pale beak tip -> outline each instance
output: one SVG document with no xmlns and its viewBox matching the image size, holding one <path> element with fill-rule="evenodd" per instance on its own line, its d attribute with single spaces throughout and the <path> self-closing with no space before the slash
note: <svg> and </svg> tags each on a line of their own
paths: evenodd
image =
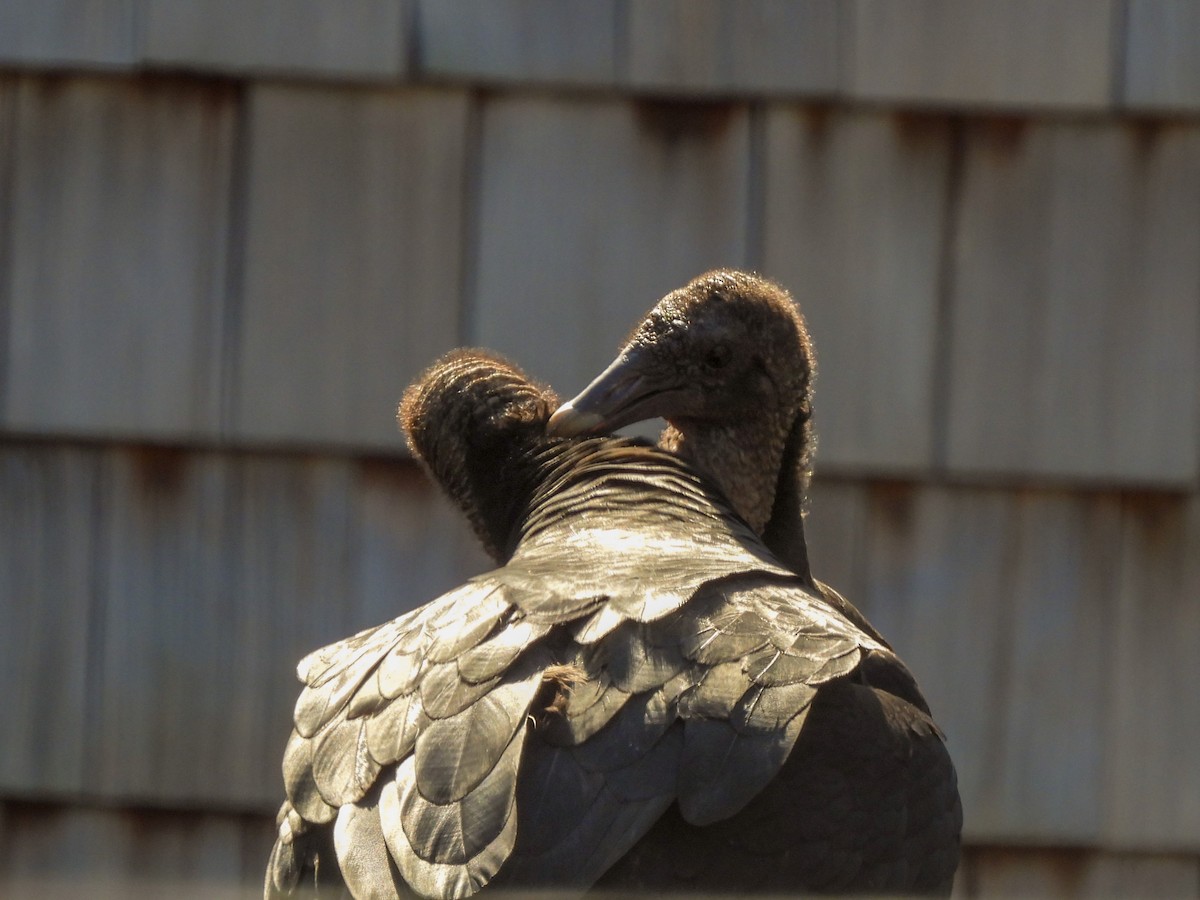
<svg viewBox="0 0 1200 900">
<path fill-rule="evenodd" d="M 603 424 L 604 420 L 602 416 L 574 408 L 569 400 L 557 409 L 547 422 L 547 433 L 552 436 L 559 437 L 575 437 L 593 431 Z"/>
</svg>

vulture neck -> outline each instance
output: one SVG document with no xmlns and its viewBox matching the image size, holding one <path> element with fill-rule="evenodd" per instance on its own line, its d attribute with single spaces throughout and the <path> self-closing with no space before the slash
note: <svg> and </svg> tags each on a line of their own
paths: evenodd
<svg viewBox="0 0 1200 900">
<path fill-rule="evenodd" d="M 535 486 L 517 517 L 508 552 L 539 545 L 545 539 L 562 542 L 564 530 L 573 534 L 594 531 L 648 530 L 661 536 L 686 523 L 689 539 L 704 531 L 749 535 L 745 524 L 715 488 L 711 479 L 677 456 L 633 438 L 599 437 L 558 442 L 530 456 L 536 468 Z"/>
<path fill-rule="evenodd" d="M 802 413 L 795 418 L 789 431 L 777 480 L 775 496 L 770 518 L 761 533 L 765 544 L 790 568 L 815 588 L 810 569 L 804 527 L 804 516 L 807 508 L 809 484 L 811 477 L 812 438 L 810 416 Z"/>
<path fill-rule="evenodd" d="M 516 539 L 514 535 L 541 480 L 537 458 L 544 442 L 528 441 L 508 448 L 501 452 L 491 451 L 477 458 L 467 451 L 449 473 L 438 479 L 466 516 L 489 556 L 500 565 L 505 564 L 512 554 Z"/>
<path fill-rule="evenodd" d="M 738 513 L 782 562 L 808 582 L 812 581 L 803 526 L 810 472 L 811 452 L 811 420 L 806 406 L 790 420 L 772 420 L 768 417 L 731 424 L 689 421 L 666 427 L 660 440 L 660 447 L 676 453 L 712 478 Z"/>
</svg>

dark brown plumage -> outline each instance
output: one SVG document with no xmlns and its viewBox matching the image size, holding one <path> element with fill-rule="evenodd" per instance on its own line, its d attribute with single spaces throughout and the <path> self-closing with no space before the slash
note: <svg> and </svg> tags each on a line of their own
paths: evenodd
<svg viewBox="0 0 1200 900">
<path fill-rule="evenodd" d="M 298 667 L 304 685 L 284 760 L 287 795 L 267 877 L 267 896 L 286 894 L 300 884 L 338 885 L 341 875 L 357 896 L 466 896 L 485 886 L 730 891 L 927 889 L 943 870 L 923 872 L 900 857 L 862 862 L 863 847 L 921 839 L 910 820 L 919 800 L 934 809 L 953 803 L 942 785 L 920 785 L 906 770 L 946 754 L 909 672 L 892 653 L 776 560 L 706 478 L 677 456 L 624 439 L 561 440 L 544 434 L 555 400 L 496 357 L 461 351 L 436 364 L 406 395 L 401 414 L 415 452 L 468 516 L 502 566 L 404 616 L 310 654 Z M 894 693 L 871 686 L 878 672 Z M 865 781 L 873 796 L 847 788 Z"/>
<path fill-rule="evenodd" d="M 815 357 L 804 320 L 787 290 L 754 274 L 723 269 L 704 274 L 663 298 L 636 328 L 614 362 L 581 393 L 558 409 L 548 426 L 552 435 L 600 434 L 647 418 L 662 417 L 669 422 L 659 445 L 683 457 L 714 479 L 769 548 L 861 629 L 886 644 L 867 620 L 834 589 L 811 577 L 803 523 L 815 443 L 811 420 Z M 930 758 L 931 769 L 913 776 L 932 779 L 955 799 L 935 828 L 941 838 L 928 846 L 928 857 L 944 867 L 946 890 L 957 860 L 961 815 L 950 758 Z M 885 670 L 868 677 L 873 686 L 892 691 Z M 913 704 L 927 713 L 922 700 Z"/>
</svg>

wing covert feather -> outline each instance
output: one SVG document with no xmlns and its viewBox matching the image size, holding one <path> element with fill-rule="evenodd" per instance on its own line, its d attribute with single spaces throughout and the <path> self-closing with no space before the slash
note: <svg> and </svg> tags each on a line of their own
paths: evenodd
<svg viewBox="0 0 1200 900">
<path fill-rule="evenodd" d="M 470 896 L 489 883 L 511 853 L 516 839 L 517 816 L 510 814 L 496 837 L 465 864 L 441 863 L 422 859 L 409 843 L 402 820 L 402 800 L 398 782 L 405 782 L 409 791 L 416 792 L 414 757 L 409 757 L 397 768 L 396 781 L 385 784 L 381 793 L 379 807 L 385 842 L 405 881 L 418 895 L 428 898 L 450 898 L 456 900 Z"/>
<path fill-rule="evenodd" d="M 381 769 L 380 763 L 368 752 L 365 719 L 350 719 L 333 723 L 312 740 L 312 777 L 323 800 L 331 807 L 339 807 L 362 798 L 372 786 Z"/>
<path fill-rule="evenodd" d="M 361 898 L 408 898 L 415 896 L 405 883 L 388 849 L 382 827 L 379 806 L 379 798 L 383 785 L 381 781 L 371 795 L 342 807 L 335 822 L 333 836 L 335 849 L 342 876 L 354 897 Z"/>
<path fill-rule="evenodd" d="M 685 722 L 683 744 L 678 777 L 680 811 L 689 823 L 699 826 L 707 825 L 732 816 L 740 810 L 773 779 L 794 746 L 808 712 L 807 707 L 787 722 L 784 729 L 740 735 L 730 722 L 708 719 L 689 720 Z"/>
<path fill-rule="evenodd" d="M 444 804 L 459 800 L 478 785 L 493 769 L 523 723 L 542 681 L 542 674 L 549 661 L 548 654 L 533 652 L 518 662 L 493 689 L 455 715 L 432 721 L 417 737 L 414 754 L 416 784 L 423 797 L 433 803 Z"/>
<path fill-rule="evenodd" d="M 283 778 L 288 799 L 295 811 L 305 820 L 314 824 L 325 824 L 332 821 L 338 811 L 322 798 L 313 774 L 313 741 L 293 731 L 285 750 L 283 762 Z"/>
</svg>

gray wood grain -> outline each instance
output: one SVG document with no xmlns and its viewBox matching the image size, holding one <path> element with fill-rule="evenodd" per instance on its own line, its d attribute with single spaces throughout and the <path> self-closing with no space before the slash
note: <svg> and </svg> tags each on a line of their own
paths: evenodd
<svg viewBox="0 0 1200 900">
<path fill-rule="evenodd" d="M 272 812 L 283 797 L 279 764 L 299 687 L 295 665 L 310 650 L 387 620 L 430 600 L 488 564 L 472 557 L 474 542 L 410 462 L 359 462 L 349 458 L 252 455 L 117 448 L 105 452 L 100 531 L 102 634 L 93 720 L 99 726 L 87 743 L 87 792 L 110 800 Z"/>
<path fill-rule="evenodd" d="M 813 483 L 809 511 L 805 521 L 805 534 L 808 545 L 810 564 L 814 577 L 828 584 L 857 606 L 861 603 L 866 587 L 865 566 L 867 506 L 867 489 L 859 482 L 829 479 L 818 474 Z"/>
<path fill-rule="evenodd" d="M 347 634 L 387 621 L 448 591 L 472 576 L 496 567 L 472 533 L 464 517 L 444 499 L 415 463 L 376 460 L 360 462 L 355 488 L 359 524 L 355 545 L 358 587 L 352 606 Z"/>
<path fill-rule="evenodd" d="M 721 46 L 721 39 L 727 36 L 727 11 L 723 0 L 628 0 L 628 79 L 632 85 L 670 90 L 717 90 L 726 87 L 729 67 L 727 48 Z"/>
<path fill-rule="evenodd" d="M 922 104 L 938 104 L 1102 109 L 1110 105 L 1115 31 L 1119 23 L 1116 0 L 1009 0 L 1000 4 L 989 0 L 910 0 L 901 4 L 886 0 L 853 0 L 851 31 L 852 51 L 847 73 L 846 93 L 854 97 Z"/>
<path fill-rule="evenodd" d="M 731 83 L 735 90 L 771 93 L 830 95 L 838 90 L 840 58 L 846 51 L 839 22 L 842 4 L 837 0 L 725 0 L 731 12 L 729 40 L 732 44 Z"/>
<path fill-rule="evenodd" d="M 10 329 L 9 296 L 11 291 L 12 201 L 12 178 L 14 167 L 16 135 L 16 103 L 19 81 L 18 76 L 0 76 L 0 373 L 8 372 L 7 361 L 10 341 L 8 334 Z M 1 378 L 0 383 L 0 423 L 4 422 L 7 394 L 7 378 Z"/>
<path fill-rule="evenodd" d="M 310 532 L 314 525 L 307 509 L 294 503 L 296 493 L 311 493 L 313 504 L 339 495 L 337 479 L 346 480 L 345 465 L 320 464 L 309 482 L 293 471 L 293 496 L 276 497 L 271 518 L 247 529 L 244 510 L 260 497 L 259 483 L 245 483 L 221 456 L 167 451 L 111 451 L 107 454 L 102 505 L 101 586 L 104 620 L 95 734 L 89 736 L 88 789 L 109 798 L 152 799 L 158 803 L 221 803 L 269 809 L 273 774 L 265 745 L 269 732 L 285 737 L 288 720 L 282 677 L 266 678 L 271 665 L 296 637 L 289 625 L 303 626 L 312 610 L 302 602 L 318 591 L 334 599 L 344 593 L 334 524 L 329 547 Z M 260 530 L 267 531 L 274 557 L 291 578 L 272 569 L 273 579 L 248 585 L 239 567 L 265 540 Z M 307 592 L 295 597 L 296 581 L 305 575 L 312 581 Z"/>
<path fill-rule="evenodd" d="M 1200 257 L 1194 251 L 1200 236 L 1200 127 L 1132 128 L 1106 124 L 1041 123 L 1012 127 L 999 122 L 969 128 L 954 261 L 948 455 L 953 470 L 1180 485 L 1195 484 L 1199 453 L 1196 393 L 1200 372 L 1195 336 L 1200 325 Z"/>
<path fill-rule="evenodd" d="M 359 530 L 355 497 L 356 475 L 352 461 L 319 457 L 293 461 L 266 457 L 247 460 L 239 467 L 238 515 L 242 536 L 239 556 L 234 563 L 239 593 L 246 611 L 237 628 L 238 655 L 233 682 L 261 686 L 251 697 L 239 697 L 229 724 L 242 738 L 238 743 L 249 760 L 242 773 L 254 785 L 251 795 L 266 809 L 273 809 L 280 800 L 279 760 L 291 725 L 291 715 L 298 692 L 294 665 L 309 651 L 354 632 L 349 615 L 357 589 L 355 560 Z"/>
<path fill-rule="evenodd" d="M 245 900 L 261 896 L 262 873 L 270 849 L 271 821 L 266 817 L 231 816 L 186 810 L 164 811 L 113 809 L 6 803 L 0 833 L 0 889 L 8 900 L 36 900 L 82 896 L 113 900 L 155 900 L 166 897 L 194 900 Z"/>
<path fill-rule="evenodd" d="M 148 63 L 219 71 L 284 73 L 335 77 L 389 79 L 402 75 L 407 64 L 405 0 L 340 0 L 335 5 L 317 0 L 210 0 L 182 3 L 172 0 L 144 0 L 144 58 Z"/>
<path fill-rule="evenodd" d="M 0 674 L 5 688 L 0 710 L 0 789 L 22 793 L 72 794 L 82 787 L 85 762 L 81 737 L 84 733 L 88 669 L 93 539 L 97 461 L 93 452 L 66 447 L 31 445 L 0 447 L 0 613 Z"/>
<path fill-rule="evenodd" d="M 1200 681 L 1200 602 L 1200 505 L 1195 496 L 1155 497 L 1131 497 L 1125 507 L 1119 593 L 1111 671 L 1112 704 L 1109 735 L 1113 753 L 1105 813 L 1105 838 L 1114 846 L 1194 849 L 1200 842 L 1200 769 L 1195 764 L 1195 749 L 1200 743 L 1200 703 L 1195 688 Z"/>
<path fill-rule="evenodd" d="M 139 0 L 38 0 L 34 2 L 8 1 L 0 4 L 0 63 L 46 68 L 64 66 L 109 67 L 130 67 L 136 62 L 136 14 Z"/>
<path fill-rule="evenodd" d="M 1153 851 L 1144 853 L 1098 852 L 1090 860 L 1080 895 L 1096 897 L 1133 897 L 1182 898 L 1195 897 L 1200 879 L 1200 864 L 1193 852 L 1175 855 Z M 1194 851 L 1194 843 L 1188 849 Z"/>
<path fill-rule="evenodd" d="M 815 405 L 821 465 L 882 473 L 915 472 L 928 469 L 933 461 L 933 400 L 941 249 L 946 236 L 945 214 L 951 135 L 948 121 L 938 118 L 904 118 L 878 113 L 823 113 L 781 105 L 770 109 L 766 129 L 764 273 L 788 287 L 806 315 L 819 362 Z"/>
<path fill-rule="evenodd" d="M 617 3 L 613 0 L 421 0 L 418 17 L 421 68 L 424 73 L 434 78 L 473 79 L 598 86 L 615 84 L 617 72 Z"/>
<path fill-rule="evenodd" d="M 628 0 L 628 84 L 641 89 L 690 92 L 741 93 L 752 91 L 829 94 L 837 90 L 839 40 L 837 3 L 828 0 Z"/>
<path fill-rule="evenodd" d="M 600 99 L 497 96 L 484 107 L 482 177 L 478 228 L 479 244 L 469 341 L 508 353 L 536 378 L 547 380 L 566 397 L 581 389 L 614 355 L 624 336 L 661 295 L 712 267 L 746 265 L 749 132 L 746 110 L 734 106 L 639 104 Z"/>
<path fill-rule="evenodd" d="M 1159 854 L 1131 854 L 1101 850 L 1082 852 L 1050 848 L 1013 847 L 1009 848 L 982 848 L 971 852 L 972 896 L 1046 898 L 1079 897 L 1142 897 L 1175 898 L 1195 897 L 1200 865 L 1194 857 Z"/>
<path fill-rule="evenodd" d="M 253 88 L 250 100 L 249 202 L 245 268 L 230 434 L 244 441 L 349 446 L 399 452 L 403 445 L 393 418 L 403 386 L 439 353 L 458 344 L 462 220 L 468 103 L 464 93 L 431 90 L 353 91 L 262 84 Z"/>
<path fill-rule="evenodd" d="M 969 840 L 1087 844 L 1098 838 L 1106 766 L 1108 649 L 1111 645 L 1119 536 L 1119 504 L 1115 496 L 1078 497 L 1065 494 L 879 485 L 873 489 L 867 527 L 868 585 L 862 608 L 914 671 L 947 738 L 956 765 L 966 814 L 965 833 Z"/>
<path fill-rule="evenodd" d="M 218 426 L 220 334 L 235 95 L 228 86 L 166 81 L 125 81 L 79 78 L 48 80 L 25 78 L 19 85 L 12 216 L 5 424 L 10 430 L 166 438 L 213 438 Z"/>
<path fill-rule="evenodd" d="M 1155 109 L 1194 110 L 1200 107 L 1200 5 L 1192 0 L 1127 0 L 1127 26 L 1125 35 L 1123 99 L 1126 106 L 1135 109 Z"/>
</svg>

